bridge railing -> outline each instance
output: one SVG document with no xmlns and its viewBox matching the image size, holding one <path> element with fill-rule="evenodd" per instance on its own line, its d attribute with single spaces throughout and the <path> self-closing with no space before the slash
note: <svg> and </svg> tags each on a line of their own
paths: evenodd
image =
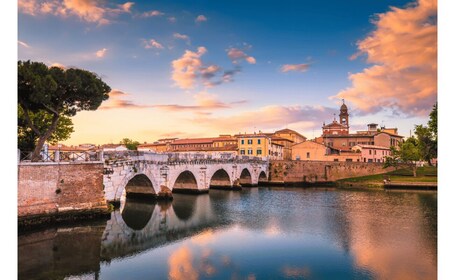
<svg viewBox="0 0 455 280">
<path fill-rule="evenodd" d="M 32 157 L 33 151 L 24 151 L 18 150 L 18 162 L 83 162 L 102 161 L 102 152 L 97 150 L 81 151 L 68 151 L 54 150 L 42 151 L 36 159 L 32 161 Z"/>
<path fill-rule="evenodd" d="M 209 154 L 166 153 L 156 153 L 144 151 L 123 151 L 121 152 L 118 151 L 114 152 L 104 152 L 104 160 L 106 165 L 115 164 L 120 164 L 123 162 L 130 162 L 140 160 L 155 164 L 177 165 L 192 164 L 205 164 L 228 163 L 261 163 L 268 162 L 267 158 L 243 156 L 217 157 L 213 157 Z"/>
</svg>

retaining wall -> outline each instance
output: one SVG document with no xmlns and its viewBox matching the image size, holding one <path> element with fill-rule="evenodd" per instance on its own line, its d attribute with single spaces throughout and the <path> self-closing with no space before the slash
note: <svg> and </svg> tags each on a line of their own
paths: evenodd
<svg viewBox="0 0 455 280">
<path fill-rule="evenodd" d="M 391 167 L 384 169 L 382 163 L 345 162 L 317 161 L 270 161 L 270 169 L 269 183 L 276 184 L 308 184 L 331 183 L 337 180 L 342 179 L 384 173 L 394 170 L 395 168 Z"/>
<path fill-rule="evenodd" d="M 40 218 L 58 217 L 62 218 L 66 215 L 73 216 L 77 214 L 90 215 L 97 213 L 107 213 L 107 204 L 104 196 L 103 177 L 103 170 L 104 166 L 102 162 L 91 162 L 89 163 L 22 163 L 18 165 L 18 213 L 19 223 L 30 218 Z"/>
</svg>

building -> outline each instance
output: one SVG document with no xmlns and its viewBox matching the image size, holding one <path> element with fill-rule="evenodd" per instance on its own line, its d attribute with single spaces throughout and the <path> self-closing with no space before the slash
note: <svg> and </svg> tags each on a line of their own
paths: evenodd
<svg viewBox="0 0 455 280">
<path fill-rule="evenodd" d="M 126 151 L 129 149 L 123 144 L 105 144 L 101 146 L 101 148 L 103 151 L 104 152 L 110 152 L 114 151 L 117 152 L 122 151 Z"/>
<path fill-rule="evenodd" d="M 343 150 L 324 145 L 313 141 L 306 141 L 301 143 L 292 145 L 292 160 L 307 161 L 338 161 L 357 162 L 361 162 L 361 154 L 358 152 L 350 150 Z"/>
<path fill-rule="evenodd" d="M 272 160 L 283 160 L 283 145 L 276 143 L 272 143 L 272 137 L 268 134 L 260 132 L 261 133 L 245 134 L 238 134 L 234 136 L 237 138 L 238 148 L 238 154 L 241 156 L 267 157 Z"/>
<path fill-rule="evenodd" d="M 322 127 L 322 135 L 314 140 L 316 142 L 331 147 L 342 150 L 351 150 L 351 148 L 357 145 L 371 145 L 375 146 L 388 147 L 392 146 L 397 147 L 400 142 L 402 142 L 404 137 L 399 135 L 397 128 L 390 128 L 380 127 L 379 129 L 377 124 L 371 123 L 367 125 L 367 130 L 354 133 L 349 133 L 349 116 L 348 109 L 343 99 L 343 103 L 340 108 L 339 121 L 334 118 L 333 122 L 327 125 L 324 123 Z"/>
<path fill-rule="evenodd" d="M 357 152 L 360 153 L 362 162 L 381 162 L 381 163 L 385 162 L 385 157 L 390 156 L 391 153 L 390 148 L 381 146 L 371 145 L 357 145 L 353 147 L 352 146 L 352 150 Z"/>
<path fill-rule="evenodd" d="M 274 136 L 290 140 L 291 141 L 295 144 L 297 144 L 303 142 L 307 140 L 307 138 L 299 133 L 293 130 L 289 129 L 286 128 L 286 129 L 279 130 L 274 133 Z"/>
<path fill-rule="evenodd" d="M 161 139 L 151 144 L 143 144 L 138 146 L 138 151 L 150 151 L 159 153 L 168 152 L 176 152 L 183 153 L 194 152 L 217 153 L 237 153 L 237 140 L 235 137 L 228 135 L 220 135 L 219 137 L 201 138 L 188 138 L 184 139 L 172 138 Z"/>
</svg>

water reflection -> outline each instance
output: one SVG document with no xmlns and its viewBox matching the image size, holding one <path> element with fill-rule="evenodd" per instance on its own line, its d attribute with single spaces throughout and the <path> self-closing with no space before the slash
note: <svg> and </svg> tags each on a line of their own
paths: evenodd
<svg viewBox="0 0 455 280">
<path fill-rule="evenodd" d="M 279 188 L 250 188 L 239 192 L 211 190 L 209 194 L 197 195 L 175 194 L 172 202 L 161 203 L 128 199 L 120 211 L 115 211 L 107 222 L 96 225 L 73 227 L 43 231 L 19 237 L 19 279 L 44 279 L 86 275 L 101 279 L 194 279 L 268 279 L 290 278 L 325 279 L 436 279 L 437 257 L 437 198 L 435 193 L 364 191 L 313 190 Z"/>
</svg>

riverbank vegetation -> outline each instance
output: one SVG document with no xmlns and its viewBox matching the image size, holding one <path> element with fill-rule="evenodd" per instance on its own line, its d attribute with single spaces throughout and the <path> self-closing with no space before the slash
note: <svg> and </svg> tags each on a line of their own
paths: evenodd
<svg viewBox="0 0 455 280">
<path fill-rule="evenodd" d="M 385 179 L 391 182 L 396 182 L 419 183 L 437 183 L 437 167 L 433 166 L 425 166 L 423 167 L 418 167 L 416 170 L 416 177 L 413 176 L 413 171 L 408 169 L 400 169 L 389 172 L 382 174 L 364 176 L 360 177 L 350 178 L 338 180 L 335 182 L 339 185 L 357 185 L 374 186 L 372 185 L 382 186 Z"/>
</svg>

